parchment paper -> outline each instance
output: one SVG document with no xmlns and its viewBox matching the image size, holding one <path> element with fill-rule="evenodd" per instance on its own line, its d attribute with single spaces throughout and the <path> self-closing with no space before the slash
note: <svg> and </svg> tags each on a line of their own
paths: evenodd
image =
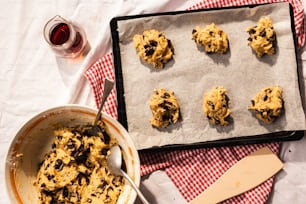
<svg viewBox="0 0 306 204">
<path fill-rule="evenodd" d="M 288 3 L 276 3 L 249 8 L 225 9 L 219 10 L 198 12 L 173 15 L 163 15 L 124 20 L 118 21 L 118 27 L 126 107 L 128 130 L 138 149 L 142 149 L 172 144 L 184 144 L 255 135 L 281 131 L 301 130 L 305 129 L 305 116 L 302 108 L 298 82 L 296 57 L 291 24 L 290 12 Z M 163 70 L 156 70 L 140 60 L 133 45 L 132 37 L 136 34 L 140 34 L 147 29 L 156 29 L 161 31 L 172 41 L 175 51 L 174 59 L 168 63 Z M 163 130 L 152 127 L 149 120 L 152 116 L 149 106 L 149 100 L 155 88 L 165 88 L 174 91 L 180 105 L 182 118 L 179 122 Z M 263 88 L 272 85 L 280 85 L 283 89 L 285 112 L 275 123 L 268 125 L 261 124 L 247 108 L 250 104 L 250 100 Z M 204 93 L 216 86 L 224 86 L 229 92 L 231 114 L 233 121 L 231 125 L 224 127 L 210 125 L 202 110 L 202 98 Z M 270 16 L 277 35 L 277 50 L 275 55 L 259 59 L 247 44 L 248 35 L 246 31 L 247 27 L 256 25 L 261 16 Z M 197 26 L 203 27 L 213 22 L 227 33 L 231 50 L 226 55 L 214 54 L 207 54 L 191 40 L 191 32 Z"/>
</svg>

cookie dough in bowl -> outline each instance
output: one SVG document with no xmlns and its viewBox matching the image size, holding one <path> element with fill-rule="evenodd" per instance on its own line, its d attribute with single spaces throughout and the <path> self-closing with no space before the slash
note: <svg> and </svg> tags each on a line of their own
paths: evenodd
<svg viewBox="0 0 306 204">
<path fill-rule="evenodd" d="M 123 190 L 124 180 L 121 176 L 115 176 L 109 171 L 106 158 L 109 154 L 109 149 L 114 145 L 118 143 L 116 139 L 108 133 L 106 125 L 101 121 L 99 121 L 95 130 L 92 125 L 85 125 L 60 128 L 54 131 L 54 141 L 52 145 L 52 149 L 45 157 L 40 167 L 34 184 L 39 194 L 40 203 L 102 203 L 115 204 L 119 196 Z"/>
<path fill-rule="evenodd" d="M 133 204 L 136 198 L 136 193 L 126 181 L 120 177 L 111 175 L 108 169 L 105 156 L 109 154 L 108 148 L 116 143 L 121 147 L 126 171 L 135 183 L 139 186 L 140 178 L 140 163 L 138 153 L 132 140 L 125 129 L 114 119 L 104 113 L 102 115 L 102 122 L 98 125 L 104 131 L 91 131 L 90 127 L 94 121 L 97 110 L 89 107 L 74 105 L 66 105 L 48 109 L 36 115 L 23 125 L 18 132 L 11 145 L 7 154 L 5 171 L 8 193 L 13 203 L 22 203 L 26 204 L 39 203 L 51 203 L 52 199 L 66 203 L 102 203 L 94 197 L 105 199 L 104 203 L 116 203 Z M 37 189 L 43 192 L 41 197 Z M 44 202 L 39 201 L 44 197 Z"/>
</svg>

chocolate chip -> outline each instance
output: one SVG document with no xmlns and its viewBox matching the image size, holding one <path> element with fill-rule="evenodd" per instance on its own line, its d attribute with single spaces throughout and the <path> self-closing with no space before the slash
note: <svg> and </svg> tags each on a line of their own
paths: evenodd
<svg viewBox="0 0 306 204">
<path fill-rule="evenodd" d="M 85 164 L 88 157 L 89 152 L 90 154 L 90 150 L 89 148 L 87 149 L 82 152 L 80 152 L 74 157 L 77 163 L 80 164 L 80 163 Z"/>
<path fill-rule="evenodd" d="M 104 148 L 101 150 L 101 154 L 105 156 L 106 156 L 109 150 L 109 148 Z"/>
<path fill-rule="evenodd" d="M 46 170 L 50 167 L 50 163 L 48 163 L 45 167 L 44 169 Z"/>
<path fill-rule="evenodd" d="M 53 179 L 55 176 L 53 175 L 48 175 L 47 178 L 49 181 Z"/>
<path fill-rule="evenodd" d="M 251 100 L 252 107 L 253 106 L 255 105 L 255 101 L 253 100 Z"/>
<path fill-rule="evenodd" d="M 50 190 L 45 189 L 41 191 L 43 192 L 42 193 L 49 196 L 53 196 L 54 192 Z"/>
<path fill-rule="evenodd" d="M 172 116 L 169 112 L 165 112 L 162 116 L 162 120 L 165 121 L 172 121 Z"/>
<path fill-rule="evenodd" d="M 251 35 L 257 32 L 256 31 L 256 30 L 252 28 L 252 29 L 249 30 L 249 34 Z"/>
<path fill-rule="evenodd" d="M 193 34 L 196 32 L 197 32 L 194 28 L 192 31 L 192 35 Z"/>
<path fill-rule="evenodd" d="M 154 48 L 150 48 L 145 50 L 145 54 L 146 56 L 150 56 L 154 54 L 155 50 Z"/>
<path fill-rule="evenodd" d="M 261 32 L 260 31 L 260 36 L 265 37 L 266 35 L 266 31 L 265 30 Z"/>
<path fill-rule="evenodd" d="M 161 94 L 161 98 L 165 99 L 170 97 L 170 94 L 166 92 L 166 94 L 165 92 L 162 96 Z"/>
<path fill-rule="evenodd" d="M 69 192 L 67 187 L 65 186 L 63 189 L 62 193 L 63 197 L 67 198 L 69 196 Z"/>
<path fill-rule="evenodd" d="M 57 159 L 55 163 L 54 168 L 60 171 L 63 169 L 64 164 L 62 160 L 61 159 Z"/>
<path fill-rule="evenodd" d="M 266 101 L 268 100 L 268 97 L 269 96 L 265 95 L 263 100 Z"/>
<path fill-rule="evenodd" d="M 68 144 L 67 147 L 69 149 L 74 149 L 74 144 Z"/>
<path fill-rule="evenodd" d="M 107 185 L 107 182 L 103 179 L 105 178 L 101 179 L 101 184 L 98 185 L 98 188 L 102 189 L 103 191 Z"/>
<path fill-rule="evenodd" d="M 151 40 L 150 43 L 151 46 L 156 47 L 157 46 L 157 42 L 155 40 Z"/>
<path fill-rule="evenodd" d="M 75 147 L 74 143 L 75 145 L 75 142 L 70 138 L 68 142 L 67 147 L 69 149 L 74 149 Z"/>
<path fill-rule="evenodd" d="M 82 185 L 82 178 L 84 178 L 87 185 L 89 184 L 90 180 L 89 181 L 89 176 L 84 173 L 79 173 L 77 177 L 78 184 L 81 185 Z"/>
</svg>

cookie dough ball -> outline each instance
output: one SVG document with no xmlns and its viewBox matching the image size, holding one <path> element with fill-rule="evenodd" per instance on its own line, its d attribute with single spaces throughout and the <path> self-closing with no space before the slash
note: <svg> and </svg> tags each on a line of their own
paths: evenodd
<svg viewBox="0 0 306 204">
<path fill-rule="evenodd" d="M 110 135 L 103 121 L 97 121 L 98 128 L 94 128 L 90 125 L 85 125 L 72 127 L 60 128 L 54 131 L 54 140 L 51 147 L 51 151 L 46 155 L 39 168 L 36 178 L 33 183 L 37 190 L 38 194 L 39 203 L 104 203 L 113 204 L 117 203 L 118 198 L 124 188 L 124 181 L 121 176 L 116 176 L 110 173 L 107 163 L 107 157 L 110 149 L 113 144 L 117 144 L 116 138 Z"/>
<path fill-rule="evenodd" d="M 171 60 L 174 54 L 174 49 L 172 44 L 170 40 L 166 38 L 164 34 L 157 30 L 151 29 L 153 30 L 148 30 L 144 31 L 142 35 L 138 35 L 138 34 L 133 37 L 134 45 L 138 53 L 138 56 L 146 62 L 152 65 L 156 68 L 163 68 L 166 63 L 170 60 Z"/>
<path fill-rule="evenodd" d="M 247 30 L 250 36 L 248 39 L 248 45 L 252 47 L 258 57 L 262 57 L 265 54 L 269 55 L 273 55 L 275 53 L 276 41 L 276 33 L 275 33 L 271 19 L 268 17 L 262 17 L 256 26 L 248 27 Z"/>
<path fill-rule="evenodd" d="M 200 46 L 204 46 L 205 51 L 208 53 L 218 53 L 222 54 L 227 52 L 229 46 L 227 34 L 213 23 L 209 25 L 208 25 L 202 29 L 198 26 L 192 31 L 192 38 L 196 43 L 196 44 Z"/>
<path fill-rule="evenodd" d="M 271 124 L 274 120 L 280 116 L 283 110 L 283 106 L 284 102 L 282 96 L 282 90 L 283 89 L 278 86 L 270 86 L 272 87 L 267 87 L 260 90 L 258 94 L 251 100 L 252 104 L 252 105 L 247 108 L 250 110 L 255 111 L 255 114 L 257 118 L 267 124 Z"/>
<path fill-rule="evenodd" d="M 226 93 L 227 90 L 223 87 L 216 87 L 211 90 L 211 91 L 204 94 L 203 101 L 203 110 L 209 121 L 212 124 L 224 126 L 229 124 L 230 113 L 229 104 L 229 99 Z"/>
<path fill-rule="evenodd" d="M 171 124 L 173 124 L 177 122 L 179 118 L 180 114 L 180 108 L 176 97 L 175 96 L 173 91 L 170 91 L 162 88 L 160 89 L 155 89 L 153 94 L 150 100 L 150 108 L 152 112 L 153 116 L 150 120 L 150 123 L 154 126 L 160 128 L 164 128 Z"/>
</svg>

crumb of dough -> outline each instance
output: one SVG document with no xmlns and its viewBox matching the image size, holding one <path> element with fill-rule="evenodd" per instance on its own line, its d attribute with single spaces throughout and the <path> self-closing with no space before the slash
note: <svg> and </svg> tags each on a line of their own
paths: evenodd
<svg viewBox="0 0 306 204">
<path fill-rule="evenodd" d="M 251 101 L 252 105 L 249 106 L 248 109 L 254 111 L 257 118 L 267 124 L 271 124 L 275 119 L 279 117 L 283 111 L 283 106 L 284 102 L 282 96 L 282 88 L 278 86 L 270 86 L 260 90 L 257 95 L 253 97 Z"/>
<path fill-rule="evenodd" d="M 180 116 L 180 108 L 176 97 L 175 96 L 173 91 L 170 91 L 166 89 L 160 88 L 162 89 L 155 89 L 153 94 L 150 100 L 150 108 L 152 112 L 153 116 L 150 120 L 150 123 L 154 126 L 160 128 L 164 128 L 171 124 L 173 124 L 177 122 Z"/>
<path fill-rule="evenodd" d="M 68 128 L 62 128 L 54 131 L 54 142 L 52 146 L 52 150 L 46 155 L 39 168 L 34 184 L 39 194 L 39 200 L 41 204 L 66 203 L 104 203 L 115 204 L 120 194 L 123 190 L 124 182 L 123 177 L 112 175 L 108 169 L 106 157 L 109 153 L 108 151 L 117 141 L 107 133 L 107 129 L 102 121 L 98 121 L 98 129 L 92 129 L 92 125 L 87 125 Z"/>
<path fill-rule="evenodd" d="M 146 62 L 150 64 L 154 67 L 159 69 L 163 68 L 166 63 L 173 58 L 174 53 L 174 49 L 172 44 L 170 40 L 166 38 L 164 34 L 157 30 L 153 29 L 149 30 L 145 30 L 142 35 L 136 34 L 133 38 L 134 46 L 138 52 L 138 56 Z"/>
<path fill-rule="evenodd" d="M 218 53 L 223 54 L 227 52 L 229 45 L 227 34 L 221 29 L 213 23 L 209 25 L 208 25 L 202 29 L 198 26 L 192 31 L 192 38 L 196 43 L 196 44 L 200 46 L 204 46 L 204 48 L 207 53 Z"/>
<path fill-rule="evenodd" d="M 203 110 L 209 121 L 212 124 L 224 126 L 229 124 L 228 120 L 230 116 L 229 101 L 229 99 L 226 93 L 227 90 L 223 87 L 215 87 L 210 91 L 204 94 L 203 99 Z"/>
<path fill-rule="evenodd" d="M 276 46 L 276 33 L 275 33 L 271 19 L 268 17 L 261 17 L 256 26 L 251 26 L 247 28 L 247 32 L 248 32 L 250 36 L 248 39 L 248 45 L 255 51 L 257 56 L 261 57 L 266 54 L 271 55 L 275 54 Z"/>
</svg>

